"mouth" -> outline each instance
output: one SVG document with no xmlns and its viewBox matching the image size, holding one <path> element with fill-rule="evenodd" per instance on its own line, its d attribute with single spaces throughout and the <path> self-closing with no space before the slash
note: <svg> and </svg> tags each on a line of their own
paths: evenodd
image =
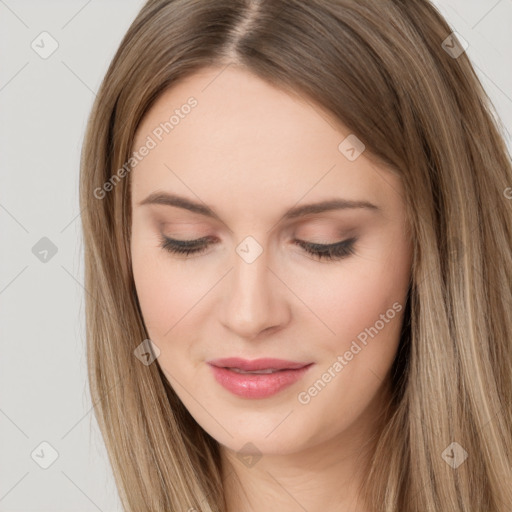
<svg viewBox="0 0 512 512">
<path fill-rule="evenodd" d="M 225 367 L 226 369 L 231 370 L 237 373 L 246 374 L 267 374 L 285 371 L 288 371 L 285 369 L 269 369 L 257 370 L 247 371 L 234 367 Z"/>
<path fill-rule="evenodd" d="M 235 369 L 244 372 L 274 371 L 287 370 L 294 370 L 302 368 L 312 363 L 305 363 L 273 358 L 264 358 L 253 360 L 248 360 L 235 357 L 230 358 L 225 358 L 206 361 L 211 365 L 222 368 Z"/>
<path fill-rule="evenodd" d="M 301 379 L 307 371 L 315 363 L 303 363 L 273 359 L 261 359 L 250 361 L 237 358 L 208 361 L 216 381 L 233 394 L 243 398 L 264 398 L 272 396 Z"/>
</svg>

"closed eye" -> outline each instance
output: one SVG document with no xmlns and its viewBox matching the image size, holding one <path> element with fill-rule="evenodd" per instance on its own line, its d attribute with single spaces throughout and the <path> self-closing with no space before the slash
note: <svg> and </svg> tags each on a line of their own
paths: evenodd
<svg viewBox="0 0 512 512">
<path fill-rule="evenodd" d="M 294 243 L 302 247 L 304 251 L 321 260 L 339 260 L 355 253 L 354 245 L 357 240 L 356 236 L 349 239 L 331 244 L 319 244 L 295 239 Z M 202 254 L 213 242 L 211 237 L 205 237 L 194 240 L 178 240 L 163 236 L 161 237 L 161 247 L 165 250 L 171 253 L 184 256 L 188 256 L 192 254 Z"/>
<path fill-rule="evenodd" d="M 295 243 L 303 248 L 307 252 L 320 259 L 333 260 L 339 260 L 355 253 L 354 245 L 357 240 L 356 236 L 352 238 L 342 241 L 327 245 L 323 244 L 317 244 L 298 240 L 294 240 Z"/>
</svg>

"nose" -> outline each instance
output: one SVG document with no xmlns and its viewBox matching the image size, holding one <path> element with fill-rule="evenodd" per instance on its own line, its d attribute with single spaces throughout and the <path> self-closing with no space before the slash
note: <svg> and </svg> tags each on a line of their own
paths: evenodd
<svg viewBox="0 0 512 512">
<path fill-rule="evenodd" d="M 286 287 L 269 266 L 268 252 L 263 251 L 255 260 L 249 263 L 236 253 L 234 261 L 234 268 L 228 277 L 225 292 L 225 297 L 222 303 L 222 325 L 240 337 L 252 340 L 264 334 L 269 334 L 281 329 L 290 321 L 290 310 L 286 294 Z"/>
</svg>

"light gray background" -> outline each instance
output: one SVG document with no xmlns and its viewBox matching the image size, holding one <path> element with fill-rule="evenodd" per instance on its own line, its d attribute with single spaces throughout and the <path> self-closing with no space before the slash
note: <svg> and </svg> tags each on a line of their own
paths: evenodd
<svg viewBox="0 0 512 512">
<path fill-rule="evenodd" d="M 37 511 L 68 512 L 121 511 L 121 506 L 88 395 L 85 360 L 83 299 L 83 268 L 78 197 L 79 155 L 87 117 L 100 82 L 126 30 L 142 5 L 142 0 L 102 0 L 58 1 L 0 0 L 0 224 L 2 236 L 0 275 L 1 354 L 0 365 L 0 511 Z M 451 25 L 470 45 L 467 51 L 503 122 L 507 143 L 511 148 L 512 106 L 512 0 L 437 0 L 437 4 Z M 44 60 L 30 45 L 45 30 L 59 43 L 57 50 Z M 45 236 L 57 247 L 56 254 L 44 263 L 33 252 L 33 247 Z M 59 457 L 45 470 L 38 463 L 51 462 L 51 450 L 40 443 L 46 441 L 57 451 Z"/>
</svg>

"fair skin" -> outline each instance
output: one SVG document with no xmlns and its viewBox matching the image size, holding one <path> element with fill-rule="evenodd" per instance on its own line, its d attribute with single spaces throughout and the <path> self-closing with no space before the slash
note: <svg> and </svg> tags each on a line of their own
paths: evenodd
<svg viewBox="0 0 512 512">
<path fill-rule="evenodd" d="M 161 123 L 192 96 L 199 102 L 131 171 L 132 222 L 131 257 L 137 293 L 148 334 L 160 351 L 157 361 L 178 396 L 201 427 L 220 443 L 228 512 L 268 512 L 292 510 L 369 512 L 357 492 L 370 454 L 371 441 L 379 428 L 379 416 L 390 395 L 390 370 L 398 345 L 411 269 L 411 241 L 408 235 L 403 190 L 398 177 L 363 154 L 351 162 L 337 147 L 351 132 L 317 105 L 269 85 L 252 74 L 233 67 L 206 68 L 174 86 L 161 95 L 140 124 L 133 148 L 138 149 Z M 206 360 L 232 356 L 254 359 L 266 356 L 313 364 L 302 379 L 271 397 L 255 399 L 236 396 L 216 382 Z M 378 208 L 349 208 L 326 211 L 282 220 L 289 208 L 336 198 L 370 202 Z M 354 252 L 336 260 L 318 259 L 293 240 L 330 244 L 355 237 Z M 175 194 L 210 207 L 218 219 L 166 204 L 139 204 L 155 191 Z M 203 252 L 187 256 L 170 253 L 161 247 L 160 236 L 190 241 L 207 236 L 213 240 Z M 235 249 L 250 235 L 263 252 L 249 264 Z M 237 453 L 248 442 L 260 457 L 248 462 Z M 307 392 L 331 368 L 320 391 Z M 345 357 L 355 339 L 362 350 Z M 342 371 L 332 369 L 339 355 L 344 357 Z M 358 341 L 374 327 L 365 345 Z"/>
</svg>

